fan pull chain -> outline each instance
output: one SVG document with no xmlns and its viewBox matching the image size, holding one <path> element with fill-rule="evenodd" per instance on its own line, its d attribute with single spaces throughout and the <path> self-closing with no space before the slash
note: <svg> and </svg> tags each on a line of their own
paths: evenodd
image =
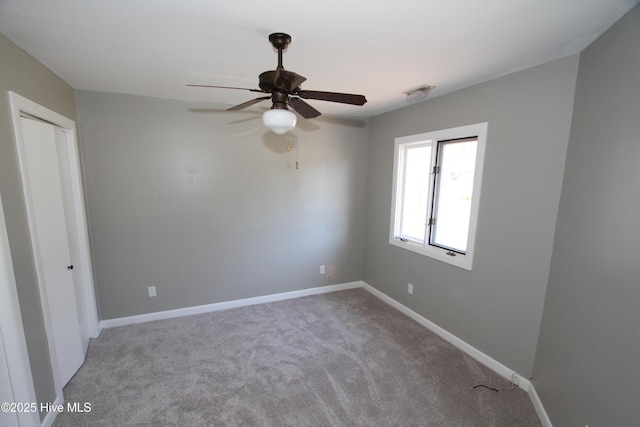
<svg viewBox="0 0 640 427">
<path fill-rule="evenodd" d="M 296 163 L 295 161 L 296 166 L 296 170 L 300 169 L 299 168 L 299 163 L 298 159 L 299 153 L 298 138 L 297 131 L 294 135 L 295 141 L 295 157 Z"/>
</svg>

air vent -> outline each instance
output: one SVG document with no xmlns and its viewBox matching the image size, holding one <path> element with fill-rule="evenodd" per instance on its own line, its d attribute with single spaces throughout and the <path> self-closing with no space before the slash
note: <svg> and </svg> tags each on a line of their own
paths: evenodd
<svg viewBox="0 0 640 427">
<path fill-rule="evenodd" d="M 406 94 L 407 98 L 406 97 L 407 102 L 416 102 L 425 99 L 435 87 L 431 85 L 423 85 L 418 87 L 404 92 Z"/>
</svg>

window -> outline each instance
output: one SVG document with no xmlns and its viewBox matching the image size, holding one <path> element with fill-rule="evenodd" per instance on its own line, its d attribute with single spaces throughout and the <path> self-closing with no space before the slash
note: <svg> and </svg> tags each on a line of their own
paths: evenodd
<svg viewBox="0 0 640 427">
<path fill-rule="evenodd" d="M 389 242 L 394 245 L 470 270 L 472 265 L 487 128 L 487 122 L 439 131 L 396 138 L 394 150 L 394 175 L 390 235 Z"/>
</svg>

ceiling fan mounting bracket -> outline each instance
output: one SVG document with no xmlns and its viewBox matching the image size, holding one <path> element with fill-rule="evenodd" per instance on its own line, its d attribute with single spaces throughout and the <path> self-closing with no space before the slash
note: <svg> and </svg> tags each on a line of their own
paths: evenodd
<svg viewBox="0 0 640 427">
<path fill-rule="evenodd" d="M 273 33 L 269 35 L 269 41 L 272 43 L 273 47 L 279 50 L 281 49 L 283 50 L 287 48 L 291 41 L 291 36 L 285 33 Z"/>
</svg>

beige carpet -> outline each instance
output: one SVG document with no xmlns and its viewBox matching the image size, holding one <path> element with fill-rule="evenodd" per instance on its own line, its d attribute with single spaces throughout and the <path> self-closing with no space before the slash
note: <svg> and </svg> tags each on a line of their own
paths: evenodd
<svg viewBox="0 0 640 427">
<path fill-rule="evenodd" d="M 171 426 L 540 426 L 539 421 L 526 393 L 518 388 L 496 392 L 482 387 L 471 389 L 473 385 L 484 384 L 498 388 L 509 388 L 510 384 L 409 318 L 362 289 L 356 289 L 180 318 L 104 330 L 98 339 L 92 340 L 85 363 L 63 391 L 67 402 L 91 403 L 91 412 L 77 414 L 61 413 L 54 426 L 124 426 L 128 425 Z"/>
</svg>

